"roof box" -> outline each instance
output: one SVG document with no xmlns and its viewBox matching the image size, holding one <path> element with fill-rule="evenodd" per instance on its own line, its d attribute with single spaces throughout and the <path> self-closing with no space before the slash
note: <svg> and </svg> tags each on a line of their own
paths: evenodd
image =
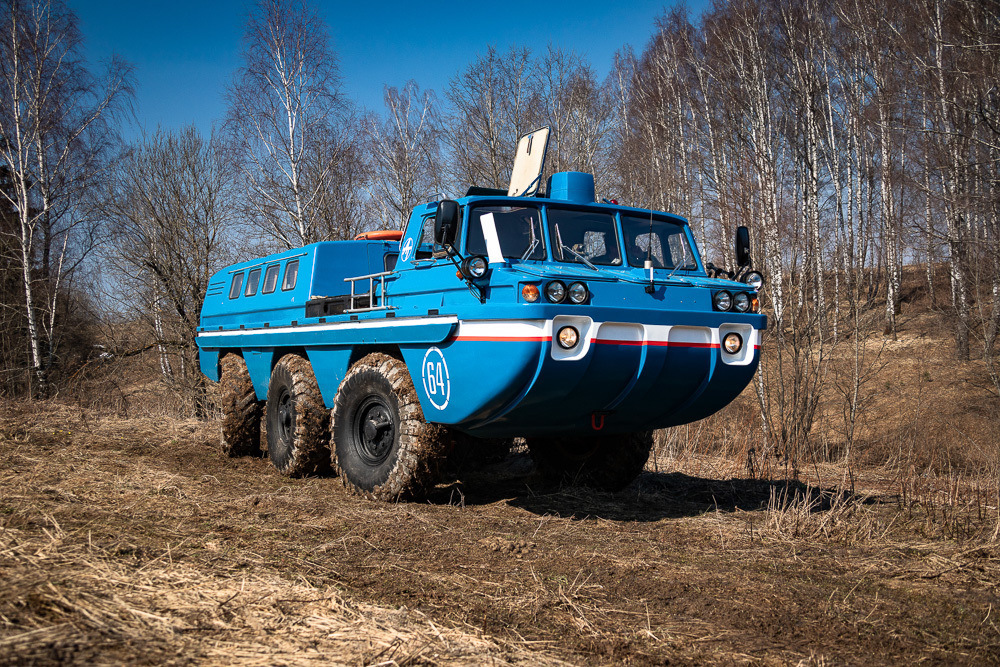
<svg viewBox="0 0 1000 667">
<path fill-rule="evenodd" d="M 589 204 L 595 202 L 595 182 L 592 174 L 579 172 L 560 172 L 554 174 L 549 178 L 547 186 L 547 196 L 551 199 L 581 204 Z"/>
</svg>

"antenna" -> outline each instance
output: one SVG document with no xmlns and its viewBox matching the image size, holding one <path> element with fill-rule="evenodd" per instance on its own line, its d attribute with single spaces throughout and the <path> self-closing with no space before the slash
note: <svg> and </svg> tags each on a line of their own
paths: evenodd
<svg viewBox="0 0 1000 667">
<path fill-rule="evenodd" d="M 513 197 L 520 196 L 531 196 L 537 193 L 541 181 L 550 133 L 550 128 L 546 126 L 524 135 L 519 139 L 516 152 L 507 196 Z"/>
</svg>

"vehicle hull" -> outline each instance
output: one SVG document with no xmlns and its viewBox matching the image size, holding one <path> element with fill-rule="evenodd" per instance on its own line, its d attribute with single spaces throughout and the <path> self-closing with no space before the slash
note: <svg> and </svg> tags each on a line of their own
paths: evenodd
<svg viewBox="0 0 1000 667">
<path fill-rule="evenodd" d="M 490 437 L 626 433 L 687 423 L 710 415 L 734 399 L 751 380 L 759 362 L 760 332 L 767 324 L 764 316 L 716 317 L 712 326 L 667 323 L 653 324 L 614 320 L 596 321 L 588 315 L 558 315 L 543 319 L 462 320 L 454 316 L 378 319 L 274 329 L 204 332 L 199 336 L 202 371 L 217 378 L 219 353 L 234 352 L 244 355 L 259 398 L 266 397 L 268 372 L 278 357 L 289 350 L 300 350 L 312 363 L 325 404 L 331 408 L 337 390 L 352 360 L 366 349 L 398 349 L 408 367 L 427 421 L 451 425 L 473 436 Z M 579 333 L 579 344 L 567 351 L 555 339 L 563 326 L 573 326 Z M 744 348 L 734 356 L 721 349 L 721 338 L 732 330 L 740 334 Z M 627 318 L 628 309 L 616 309 L 602 314 Z"/>
</svg>

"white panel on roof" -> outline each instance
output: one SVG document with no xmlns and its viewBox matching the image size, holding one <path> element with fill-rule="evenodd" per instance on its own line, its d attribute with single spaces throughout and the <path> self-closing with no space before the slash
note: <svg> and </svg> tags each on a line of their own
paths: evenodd
<svg viewBox="0 0 1000 667">
<path fill-rule="evenodd" d="M 508 196 L 529 196 L 537 192 L 540 185 L 550 131 L 550 127 L 544 127 L 520 137 L 518 143 L 508 192 Z"/>
</svg>

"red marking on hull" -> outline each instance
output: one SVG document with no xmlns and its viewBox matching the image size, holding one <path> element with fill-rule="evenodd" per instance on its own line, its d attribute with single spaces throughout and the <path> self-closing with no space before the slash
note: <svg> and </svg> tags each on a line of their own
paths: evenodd
<svg viewBox="0 0 1000 667">
<path fill-rule="evenodd" d="M 697 348 L 718 349 L 721 345 L 710 343 L 682 342 L 658 341 L 638 341 L 624 340 L 602 339 L 593 340 L 596 344 L 609 345 L 642 346 L 643 345 L 669 347 L 686 347 Z"/>
<path fill-rule="evenodd" d="M 552 340 L 552 338 L 543 336 L 534 337 L 530 336 L 526 337 L 512 336 L 513 337 L 503 336 L 458 336 L 453 339 L 457 341 L 490 342 L 547 342 Z"/>
</svg>

